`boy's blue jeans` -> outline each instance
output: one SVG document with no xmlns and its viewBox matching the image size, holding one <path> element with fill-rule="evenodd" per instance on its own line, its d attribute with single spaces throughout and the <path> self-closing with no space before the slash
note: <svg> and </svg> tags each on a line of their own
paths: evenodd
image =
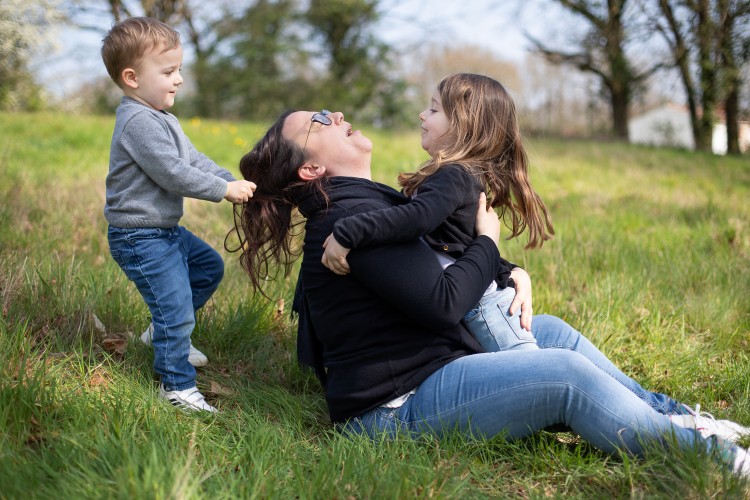
<svg viewBox="0 0 750 500">
<path fill-rule="evenodd" d="M 504 432 L 509 439 L 523 437 L 546 427 L 563 425 L 570 428 L 596 447 L 609 452 L 624 448 L 637 455 L 643 451 L 643 441 L 660 440 L 663 434 L 673 432 L 682 446 L 707 445 L 695 431 L 673 426 L 665 413 L 678 413 L 682 408 L 676 401 L 664 395 L 647 391 L 619 370 L 583 336 L 560 319 L 553 316 L 542 315 L 533 317 L 532 327 L 540 350 L 505 351 L 465 356 L 441 368 L 425 380 L 400 408 L 378 407 L 350 420 L 339 429 L 374 436 L 381 434 L 392 435 L 398 432 L 441 434 L 457 428 L 470 435 L 490 437 Z"/>
<path fill-rule="evenodd" d="M 188 361 L 191 334 L 195 324 L 195 311 L 204 305 L 217 288 L 223 277 L 224 265 L 222 258 L 214 249 L 183 227 L 177 226 L 170 228 L 121 228 L 109 226 L 108 235 L 111 255 L 129 279 L 134 282 L 150 311 L 154 328 L 152 340 L 154 351 L 154 368 L 166 390 L 183 390 L 195 387 L 195 369 Z"/>
</svg>

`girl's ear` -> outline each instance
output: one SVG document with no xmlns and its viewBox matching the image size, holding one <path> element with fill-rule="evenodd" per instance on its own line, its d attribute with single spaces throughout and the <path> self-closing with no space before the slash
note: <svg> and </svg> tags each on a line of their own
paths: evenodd
<svg viewBox="0 0 750 500">
<path fill-rule="evenodd" d="M 311 181 L 323 176 L 326 171 L 326 167 L 318 164 L 312 164 L 307 162 L 298 169 L 298 176 L 301 180 L 306 181 Z"/>
<path fill-rule="evenodd" d="M 125 68 L 121 74 L 121 78 L 125 86 L 134 89 L 138 88 L 137 76 L 135 70 L 131 68 Z"/>
</svg>

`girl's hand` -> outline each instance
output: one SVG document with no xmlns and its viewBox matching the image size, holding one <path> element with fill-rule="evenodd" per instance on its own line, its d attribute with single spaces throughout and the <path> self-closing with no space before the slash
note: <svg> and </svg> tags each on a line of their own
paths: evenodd
<svg viewBox="0 0 750 500">
<path fill-rule="evenodd" d="M 530 277 L 526 271 L 517 267 L 511 271 L 511 277 L 515 283 L 516 294 L 509 308 L 509 314 L 513 314 L 520 305 L 521 311 L 520 323 L 521 327 L 531 332 L 532 314 L 532 289 Z"/>
<path fill-rule="evenodd" d="M 478 235 L 485 235 L 491 238 L 497 245 L 500 235 L 500 221 L 498 216 L 492 207 L 487 207 L 486 194 L 482 192 L 479 199 L 479 204 L 476 219 L 475 228 Z"/>
<path fill-rule="evenodd" d="M 325 250 L 321 260 L 322 260 L 323 265 L 336 274 L 341 275 L 345 275 L 350 272 L 350 268 L 346 259 L 346 257 L 350 250 L 340 245 L 331 233 L 326 239 L 323 244 Z"/>
</svg>

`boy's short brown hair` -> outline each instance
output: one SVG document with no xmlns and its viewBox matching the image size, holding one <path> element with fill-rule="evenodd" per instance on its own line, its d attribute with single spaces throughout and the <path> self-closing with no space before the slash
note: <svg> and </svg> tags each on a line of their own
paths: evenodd
<svg viewBox="0 0 750 500">
<path fill-rule="evenodd" d="M 180 36 L 178 32 L 163 22 L 147 17 L 130 17 L 115 24 L 104 38 L 101 50 L 102 59 L 111 78 L 118 86 L 122 86 L 120 79 L 122 71 L 137 64 L 146 52 L 158 46 L 163 46 L 165 50 L 173 49 L 180 45 Z"/>
</svg>

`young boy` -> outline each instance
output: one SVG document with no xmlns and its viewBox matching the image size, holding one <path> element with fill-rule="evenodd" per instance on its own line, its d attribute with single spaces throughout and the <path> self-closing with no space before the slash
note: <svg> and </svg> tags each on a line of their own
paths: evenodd
<svg viewBox="0 0 750 500">
<path fill-rule="evenodd" d="M 237 180 L 227 171 L 196 150 L 182 130 L 175 116 L 165 111 L 173 105 L 176 92 L 184 80 L 180 73 L 183 54 L 178 32 L 161 22 L 151 18 L 133 17 L 115 24 L 103 40 L 101 54 L 108 73 L 124 94 L 118 107 L 111 145 L 109 171 L 106 181 L 105 217 L 109 224 L 108 237 L 112 257 L 135 284 L 151 312 L 152 322 L 142 339 L 154 346 L 154 368 L 161 380 L 159 395 L 179 408 L 216 412 L 196 387 L 196 370 L 189 360 L 191 349 L 195 364 L 206 364 L 206 357 L 192 346 L 190 338 L 195 324 L 195 311 L 204 305 L 218 286 L 223 276 L 224 264 L 219 254 L 203 241 L 178 224 L 183 212 L 183 196 L 219 202 L 223 198 L 234 203 L 244 203 L 251 197 L 256 187 L 251 181 Z"/>
</svg>

